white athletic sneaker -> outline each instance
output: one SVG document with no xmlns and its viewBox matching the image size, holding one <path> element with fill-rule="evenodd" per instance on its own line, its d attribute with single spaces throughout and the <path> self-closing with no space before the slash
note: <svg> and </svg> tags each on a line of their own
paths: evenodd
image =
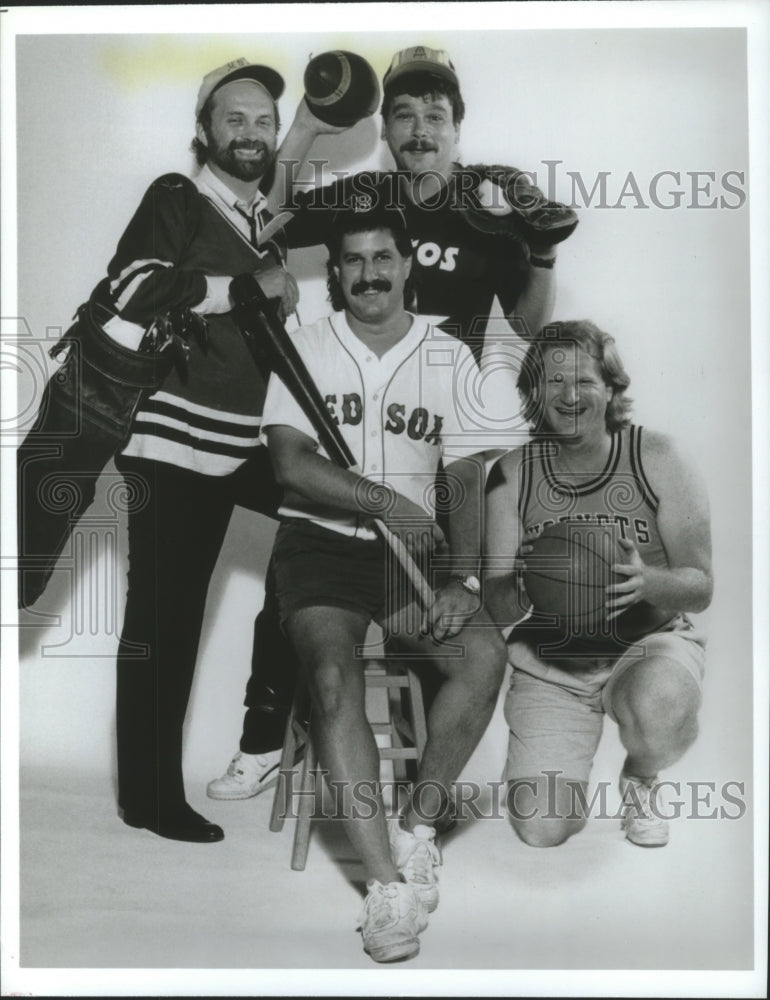
<svg viewBox="0 0 770 1000">
<path fill-rule="evenodd" d="M 401 825 L 398 818 L 387 821 L 392 857 L 396 867 L 423 902 L 428 912 L 434 912 L 439 902 L 438 877 L 438 869 L 442 862 L 441 853 L 435 841 L 435 830 L 427 825 L 417 824 L 412 832 L 406 830 Z"/>
<path fill-rule="evenodd" d="M 377 962 L 389 962 L 411 958 L 418 954 L 420 945 L 417 935 L 427 926 L 427 912 L 422 902 L 410 886 L 402 882 L 392 882 L 385 885 L 376 880 L 370 880 L 367 884 L 367 893 L 359 923 L 365 951 Z"/>
<path fill-rule="evenodd" d="M 650 789 L 655 779 L 644 780 L 622 773 L 619 780 L 619 790 L 624 804 L 622 813 L 621 826 L 629 840 L 636 845 L 646 847 L 658 847 L 667 845 L 669 837 L 669 822 L 655 815 L 650 806 Z"/>
<path fill-rule="evenodd" d="M 238 752 L 231 761 L 224 775 L 207 783 L 207 796 L 213 799 L 226 800 L 246 799 L 255 796 L 276 783 L 278 778 L 281 750 L 257 755 Z"/>
</svg>

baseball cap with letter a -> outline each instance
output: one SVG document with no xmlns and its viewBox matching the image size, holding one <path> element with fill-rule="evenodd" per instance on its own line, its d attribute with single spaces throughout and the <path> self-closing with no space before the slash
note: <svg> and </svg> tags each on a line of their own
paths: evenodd
<svg viewBox="0 0 770 1000">
<path fill-rule="evenodd" d="M 394 82 L 403 76 L 414 73 L 426 73 L 448 81 L 459 88 L 459 81 L 454 67 L 446 51 L 434 49 L 422 45 L 401 50 L 394 55 L 389 68 L 386 72 L 383 79 L 383 88 L 390 88 Z"/>
</svg>

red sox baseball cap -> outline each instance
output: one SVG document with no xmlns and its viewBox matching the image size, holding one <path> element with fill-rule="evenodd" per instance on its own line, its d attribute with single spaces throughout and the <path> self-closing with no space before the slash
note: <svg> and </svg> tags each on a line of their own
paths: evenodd
<svg viewBox="0 0 770 1000">
<path fill-rule="evenodd" d="M 351 195 L 333 214 L 327 245 L 331 248 L 339 243 L 345 233 L 371 230 L 383 228 L 390 229 L 396 238 L 402 234 L 407 238 L 407 225 L 404 213 L 397 205 L 388 202 L 382 198 L 365 193 Z"/>
<path fill-rule="evenodd" d="M 228 83 L 243 79 L 250 80 L 262 86 L 274 100 L 278 100 L 283 93 L 285 86 L 284 80 L 278 72 L 266 66 L 250 63 L 246 58 L 240 57 L 208 73 L 204 78 L 198 93 L 195 111 L 195 115 L 197 120 L 204 105 L 210 96 L 218 89 Z"/>
<path fill-rule="evenodd" d="M 399 78 L 408 74 L 419 72 L 430 74 L 448 81 L 459 88 L 459 81 L 454 67 L 446 51 L 422 46 L 416 46 L 401 50 L 394 55 L 389 68 L 386 72 L 383 79 L 383 88 L 389 88 Z"/>
</svg>

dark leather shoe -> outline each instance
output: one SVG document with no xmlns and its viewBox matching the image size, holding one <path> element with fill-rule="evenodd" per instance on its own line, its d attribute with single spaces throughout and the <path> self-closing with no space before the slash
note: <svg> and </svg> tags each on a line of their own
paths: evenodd
<svg viewBox="0 0 770 1000">
<path fill-rule="evenodd" d="M 134 828 L 145 829 L 167 839 L 199 843 L 211 843 L 220 841 L 224 839 L 224 832 L 221 827 L 208 821 L 189 807 L 181 813 L 170 816 L 166 816 L 160 819 L 146 819 L 124 811 L 122 818 L 125 823 Z"/>
</svg>

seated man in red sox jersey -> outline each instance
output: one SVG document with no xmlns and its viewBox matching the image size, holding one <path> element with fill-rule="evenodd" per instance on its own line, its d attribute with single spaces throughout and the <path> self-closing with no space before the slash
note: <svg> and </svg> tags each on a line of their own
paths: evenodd
<svg viewBox="0 0 770 1000">
<path fill-rule="evenodd" d="M 464 390 L 456 401 L 452 388 L 455 372 L 475 366 L 467 347 L 405 310 L 405 290 L 411 269 L 411 243 L 400 211 L 378 209 L 368 212 L 340 211 L 330 243 L 330 292 L 342 310 L 297 331 L 292 339 L 362 471 L 362 476 L 329 462 L 309 421 L 279 378 L 271 375 L 262 423 L 277 480 L 286 489 L 273 555 L 281 619 L 308 675 L 312 704 L 311 730 L 321 766 L 341 795 L 345 829 L 366 870 L 367 890 L 361 921 L 364 949 L 377 962 L 412 958 L 419 950 L 418 936 L 438 902 L 438 853 L 433 822 L 443 812 L 451 787 L 482 736 L 491 717 L 505 666 L 505 645 L 479 600 L 480 581 L 467 568 L 478 559 L 483 462 L 458 415 L 473 405 Z M 365 713 L 362 657 L 356 655 L 373 620 L 383 625 L 388 646 L 415 657 L 415 665 L 435 668 L 443 680 L 428 714 L 428 736 L 413 797 L 402 817 L 387 822 L 379 789 L 379 754 Z M 369 525 L 374 515 L 405 538 L 421 523 L 421 558 L 442 538 L 432 510 L 433 484 L 440 459 L 462 498 L 449 513 L 449 553 L 441 555 L 450 575 L 424 614 L 417 613 L 403 587 L 394 586 L 384 547 Z M 448 652 L 442 641 L 450 636 L 458 643 Z M 420 631 L 408 623 L 422 620 Z"/>
<path fill-rule="evenodd" d="M 403 210 L 414 249 L 413 268 L 417 290 L 417 312 L 440 318 L 440 327 L 465 342 L 479 362 L 489 318 L 496 296 L 511 327 L 524 337 L 536 332 L 550 317 L 554 301 L 556 244 L 575 228 L 577 219 L 571 210 L 548 202 L 536 188 L 515 181 L 524 209 L 514 217 L 523 221 L 528 243 L 474 228 L 460 207 L 471 189 L 495 211 L 506 211 L 500 189 L 456 161 L 465 107 L 456 72 L 447 52 L 417 46 L 396 53 L 383 81 L 382 132 L 398 171 L 369 171 L 342 178 L 332 185 L 307 192 L 280 191 L 294 179 L 286 164 L 301 164 L 318 134 L 344 130 L 321 123 L 301 100 L 294 121 L 281 146 L 275 186 L 269 194 L 275 212 L 288 207 L 295 214 L 285 229 L 290 249 L 326 243 L 334 210 L 356 198 L 359 204 L 395 203 Z M 280 640 L 271 605 L 271 578 L 268 572 L 266 605 L 255 626 L 255 647 L 245 703 L 247 707 L 239 749 L 225 774 L 209 783 L 207 792 L 212 798 L 245 799 L 267 788 L 276 773 L 285 720 L 297 672 L 289 655 L 278 658 L 259 653 L 263 643 L 275 648 Z"/>
<path fill-rule="evenodd" d="M 629 423 L 629 380 L 611 337 L 587 321 L 552 324 L 530 346 L 518 380 L 524 415 L 534 429 L 533 441 L 504 455 L 488 474 L 486 510 L 486 599 L 493 617 L 502 627 L 517 622 L 508 639 L 513 676 L 504 711 L 511 732 L 505 774 L 509 814 L 519 836 L 531 846 L 557 846 L 586 824 L 586 788 L 605 713 L 616 722 L 627 754 L 621 771 L 622 827 L 632 844 L 663 847 L 668 841 L 668 825 L 657 802 L 656 781 L 660 770 L 676 762 L 696 738 L 706 642 L 685 613 L 703 611 L 711 601 L 712 585 L 708 504 L 703 485 L 668 437 Z M 572 636 L 570 628 L 539 627 L 525 617 L 530 605 L 518 578 L 517 552 L 526 564 L 527 542 L 551 524 L 566 520 L 615 525 L 625 559 L 612 567 L 623 579 L 607 588 L 608 636 Z"/>
</svg>

